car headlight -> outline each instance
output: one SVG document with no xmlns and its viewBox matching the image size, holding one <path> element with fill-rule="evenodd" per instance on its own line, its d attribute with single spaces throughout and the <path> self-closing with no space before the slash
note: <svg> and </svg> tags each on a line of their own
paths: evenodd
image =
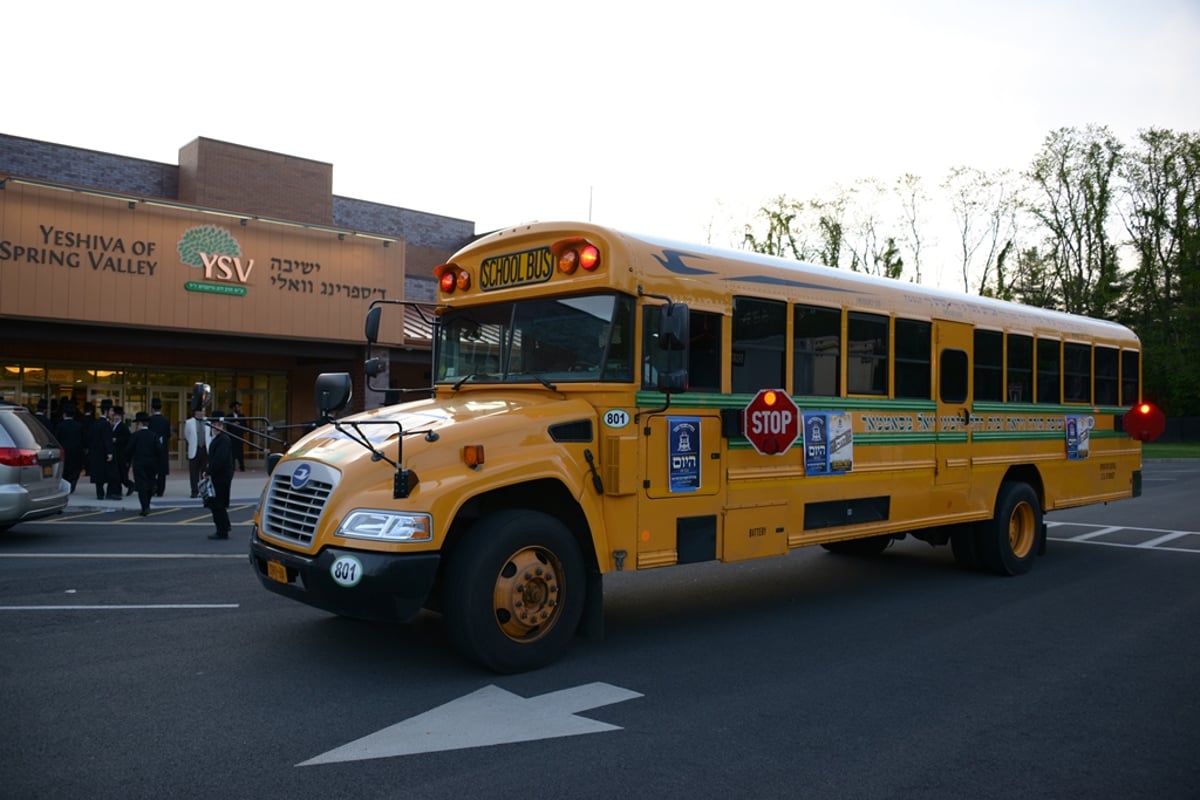
<svg viewBox="0 0 1200 800">
<path fill-rule="evenodd" d="M 356 510 L 348 515 L 342 522 L 337 531 L 336 536 L 348 538 L 356 538 L 380 541 L 400 541 L 407 542 L 430 541 L 432 537 L 432 518 L 429 514 L 376 510 Z"/>
</svg>

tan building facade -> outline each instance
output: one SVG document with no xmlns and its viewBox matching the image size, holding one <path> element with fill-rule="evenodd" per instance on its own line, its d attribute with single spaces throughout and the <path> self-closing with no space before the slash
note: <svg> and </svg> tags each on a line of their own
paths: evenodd
<svg viewBox="0 0 1200 800">
<path fill-rule="evenodd" d="M 34 407 L 45 398 L 53 415 L 69 402 L 81 411 L 106 399 L 124 407 L 129 418 L 159 397 L 173 423 L 182 423 L 193 383 L 211 384 L 214 407 L 226 409 L 236 400 L 258 434 L 251 458 L 299 437 L 299 426 L 314 417 L 313 382 L 321 372 L 347 371 L 357 376 L 355 408 L 378 405 L 384 398 L 367 391 L 361 379 L 365 348 L 362 322 L 372 300 L 432 298 L 431 269 L 475 234 L 470 222 L 333 196 L 331 165 L 201 138 L 183 147 L 176 167 L 0 135 L 0 398 Z M 419 386 L 428 383 L 429 336 L 415 318 L 408 326 L 400 313 L 387 313 L 380 340 L 391 356 L 393 386 Z"/>
</svg>

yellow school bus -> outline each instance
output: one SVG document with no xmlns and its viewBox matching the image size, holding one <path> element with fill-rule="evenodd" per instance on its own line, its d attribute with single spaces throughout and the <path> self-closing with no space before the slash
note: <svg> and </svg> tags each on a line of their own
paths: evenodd
<svg viewBox="0 0 1200 800">
<path fill-rule="evenodd" d="M 1156 409 L 1142 404 L 1140 344 L 1134 333 L 1117 324 L 753 254 L 636 235 L 590 224 L 535 223 L 502 230 L 475 241 L 439 267 L 431 397 L 336 418 L 350 398 L 350 375 L 322 374 L 316 388 L 323 424 L 276 461 L 255 518 L 250 557 L 264 588 L 335 613 L 364 619 L 405 621 L 426 608 L 442 613 L 451 640 L 464 654 L 501 673 L 536 668 L 562 655 L 578 631 L 598 635 L 602 628 L 602 577 L 612 571 L 652 570 L 704 561 L 743 562 L 817 544 L 838 554 L 874 555 L 905 535 L 951 548 L 962 566 L 1007 575 L 1025 573 L 1045 547 L 1044 511 L 1138 496 L 1141 488 L 1141 441 L 1154 435 Z M 386 303 L 375 303 L 367 315 L 367 341 L 374 341 Z"/>
</svg>

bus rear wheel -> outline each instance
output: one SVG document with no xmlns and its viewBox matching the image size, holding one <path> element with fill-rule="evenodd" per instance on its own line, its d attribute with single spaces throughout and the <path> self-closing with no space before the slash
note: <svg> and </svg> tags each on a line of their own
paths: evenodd
<svg viewBox="0 0 1200 800">
<path fill-rule="evenodd" d="M 510 510 L 480 518 L 455 549 L 447 568 L 444 616 L 451 641 L 460 652 L 499 673 L 514 673 L 544 666 L 561 656 L 568 648 L 578 626 L 584 608 L 585 572 L 579 546 L 570 531 L 557 519 L 536 511 Z"/>
<path fill-rule="evenodd" d="M 1013 576 L 1023 574 L 1030 570 L 1036 557 L 1042 528 L 1042 510 L 1037 494 L 1031 486 L 1023 482 L 1007 481 L 1001 484 L 993 519 L 980 525 L 976 542 L 977 556 L 981 567 L 998 574 Z"/>
</svg>

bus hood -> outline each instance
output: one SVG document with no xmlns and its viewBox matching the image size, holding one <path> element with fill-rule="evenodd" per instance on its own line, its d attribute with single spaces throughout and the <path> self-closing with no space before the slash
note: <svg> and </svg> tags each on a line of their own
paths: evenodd
<svg viewBox="0 0 1200 800">
<path fill-rule="evenodd" d="M 356 441 L 356 433 L 391 460 L 397 460 L 397 442 L 403 430 L 402 463 L 429 451 L 444 451 L 457 459 L 462 444 L 487 442 L 489 447 L 500 442 L 503 446 L 523 444 L 522 440 L 544 434 L 548 427 L 559 422 L 593 420 L 596 412 L 592 405 L 582 400 L 538 390 L 516 390 L 506 386 L 503 390 L 476 390 L 445 399 L 434 398 L 381 408 L 348 416 L 308 434 L 288 451 L 287 458 L 308 458 L 337 466 L 373 456 L 361 441 Z M 479 429 L 487 425 L 486 436 Z"/>
</svg>

